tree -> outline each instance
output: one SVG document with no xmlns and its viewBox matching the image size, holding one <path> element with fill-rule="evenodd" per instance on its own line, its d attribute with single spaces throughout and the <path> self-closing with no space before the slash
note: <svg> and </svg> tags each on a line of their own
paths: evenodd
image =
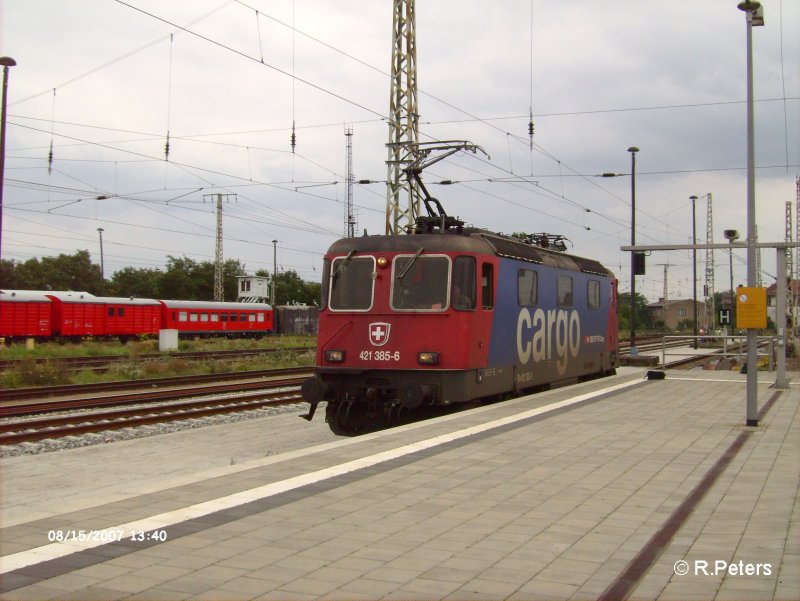
<svg viewBox="0 0 800 601">
<path fill-rule="evenodd" d="M 279 273 L 275 278 L 276 284 L 276 304 L 284 305 L 289 304 L 295 304 L 318 305 L 319 303 L 321 284 L 314 282 L 303 281 L 293 269 Z M 267 270 L 261 269 L 256 272 L 256 276 L 272 279 L 271 275 Z"/>
<path fill-rule="evenodd" d="M 3 261 L 2 282 L 3 287 L 32 290 L 68 290 L 85 291 L 93 294 L 104 295 L 106 286 L 101 274 L 99 265 L 92 264 L 90 255 L 87 250 L 81 250 L 72 255 L 60 254 L 56 257 L 31 258 L 22 263 Z M 10 262 L 12 274 L 8 274 Z M 7 277 L 12 284 L 6 282 Z"/>
<path fill-rule="evenodd" d="M 634 298 L 635 324 L 636 329 L 647 328 L 651 328 L 650 317 L 647 308 L 648 301 L 643 295 L 636 293 Z M 630 310 L 631 306 L 630 297 L 630 293 L 620 293 L 618 296 L 618 304 L 619 326 L 620 331 L 630 330 Z"/>
<path fill-rule="evenodd" d="M 114 273 L 111 279 L 111 289 L 113 294 L 117 296 L 140 298 L 157 298 L 159 290 L 159 281 L 162 273 L 159 269 L 126 267 Z"/>
</svg>

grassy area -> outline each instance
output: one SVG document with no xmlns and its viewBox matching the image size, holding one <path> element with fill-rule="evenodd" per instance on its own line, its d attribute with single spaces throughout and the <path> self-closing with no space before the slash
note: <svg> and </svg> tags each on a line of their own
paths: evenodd
<svg viewBox="0 0 800 601">
<path fill-rule="evenodd" d="M 0 374 L 0 386 L 7 388 L 75 383 L 87 383 L 228 372 L 314 365 L 316 338 L 304 336 L 275 336 L 257 340 L 204 339 L 180 341 L 179 352 L 186 352 L 255 349 L 275 349 L 307 347 L 308 351 L 299 353 L 295 351 L 280 351 L 252 358 L 241 358 L 233 361 L 211 360 L 187 360 L 170 353 L 164 353 L 156 358 L 141 360 L 142 355 L 158 353 L 158 340 L 144 340 L 123 344 L 110 342 L 92 341 L 73 344 L 43 343 L 28 351 L 23 344 L 0 349 L 0 359 L 20 359 L 17 366 Z M 55 362 L 47 361 L 38 363 L 36 359 L 55 359 L 63 357 L 82 357 L 99 355 L 114 355 L 130 357 L 130 361 L 123 361 L 113 364 L 107 372 L 100 374 L 88 369 L 77 372 L 65 368 Z"/>
</svg>

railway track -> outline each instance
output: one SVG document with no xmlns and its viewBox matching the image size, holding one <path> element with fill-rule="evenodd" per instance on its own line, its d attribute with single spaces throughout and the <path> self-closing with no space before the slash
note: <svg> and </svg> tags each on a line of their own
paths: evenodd
<svg viewBox="0 0 800 601">
<path fill-rule="evenodd" d="M 162 353 L 148 353 L 135 356 L 127 355 L 99 355 L 95 356 L 35 358 L 33 362 L 37 364 L 50 364 L 60 366 L 72 370 L 92 369 L 94 371 L 104 371 L 112 364 L 125 362 L 134 363 L 170 359 L 182 359 L 188 361 L 230 361 L 282 352 L 302 353 L 316 348 L 307 346 L 249 349 L 243 349 L 216 351 L 183 352 L 166 354 Z M 32 359 L 6 359 L 0 361 L 0 371 L 12 369 Z"/>
<path fill-rule="evenodd" d="M 112 395 L 92 396 L 77 399 L 17 404 L 4 404 L 0 409 L 0 446 L 104 431 L 253 410 L 300 402 L 299 385 L 307 374 L 286 376 L 268 381 L 250 381 L 179 389 L 143 391 Z M 62 414 L 46 417 L 29 417 L 55 412 Z"/>
<path fill-rule="evenodd" d="M 305 367 L 293 368 L 256 370 L 214 374 L 183 376 L 166 377 L 125 381 L 104 382 L 91 384 L 76 384 L 10 389 L 0 391 L 0 417 L 3 413 L 6 402 L 30 399 L 40 399 L 58 396 L 62 397 L 70 395 L 87 396 L 92 394 L 172 387 L 186 387 L 209 383 L 263 379 L 281 376 L 298 375 L 310 376 L 311 368 Z"/>
</svg>

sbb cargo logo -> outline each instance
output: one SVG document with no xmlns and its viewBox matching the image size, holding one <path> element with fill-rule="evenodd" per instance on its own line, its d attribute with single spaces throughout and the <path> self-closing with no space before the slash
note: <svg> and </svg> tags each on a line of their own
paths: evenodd
<svg viewBox="0 0 800 601">
<path fill-rule="evenodd" d="M 576 358 L 580 350 L 581 336 L 580 316 L 577 311 L 551 310 L 536 309 L 533 314 L 526 308 L 522 308 L 518 316 L 517 331 L 517 348 L 519 361 L 523 364 L 533 361 L 535 363 L 556 358 L 556 369 L 559 375 L 563 375 L 566 371 L 569 356 Z"/>
</svg>

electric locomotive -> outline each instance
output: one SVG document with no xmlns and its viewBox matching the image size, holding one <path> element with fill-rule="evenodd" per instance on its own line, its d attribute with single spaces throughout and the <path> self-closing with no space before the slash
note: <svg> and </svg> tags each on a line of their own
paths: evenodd
<svg viewBox="0 0 800 601">
<path fill-rule="evenodd" d="M 326 401 L 326 421 L 336 434 L 353 435 L 389 425 L 400 411 L 518 394 L 561 381 L 613 374 L 617 363 L 617 283 L 612 273 L 597 261 L 568 254 L 560 238 L 546 235 L 508 236 L 465 226 L 462 222 L 446 215 L 436 199 L 425 199 L 430 216 L 418 219 L 413 235 L 388 236 L 378 235 L 342 239 L 334 243 L 325 255 L 315 374 L 302 385 L 302 394 L 311 407 L 306 419 L 312 418 L 319 402 Z M 428 200 L 435 201 L 440 215 L 433 215 Z"/>
</svg>

